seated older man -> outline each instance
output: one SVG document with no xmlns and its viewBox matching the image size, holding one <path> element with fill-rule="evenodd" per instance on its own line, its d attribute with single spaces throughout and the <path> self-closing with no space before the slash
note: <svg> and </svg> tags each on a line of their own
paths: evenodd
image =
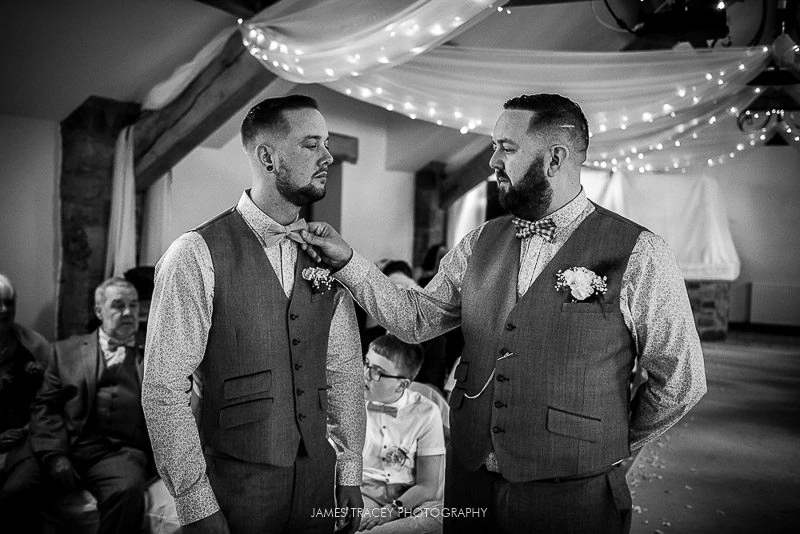
<svg viewBox="0 0 800 534">
<path fill-rule="evenodd" d="M 31 404 L 42 382 L 43 371 L 51 354 L 51 348 L 46 339 L 33 330 L 15 322 L 17 297 L 16 290 L 7 276 L 0 274 L 0 486 L 5 476 L 5 468 L 7 453 L 24 442 L 27 435 Z"/>
<path fill-rule="evenodd" d="M 99 285 L 95 293 L 95 312 L 102 323 L 99 329 L 89 334 L 70 338 L 55 344 L 53 357 L 45 372 L 44 383 L 33 404 L 29 444 L 32 453 L 12 466 L 7 479 L 0 493 L 0 516 L 9 532 L 36 532 L 32 523 L 38 516 L 38 507 L 45 499 L 67 494 L 78 489 L 86 489 L 96 497 L 100 514 L 99 532 L 132 533 L 139 532 L 143 518 L 146 469 L 150 455 L 149 442 L 140 400 L 141 392 L 142 352 L 135 342 L 138 325 L 138 296 L 133 284 L 121 278 L 112 278 Z"/>
</svg>

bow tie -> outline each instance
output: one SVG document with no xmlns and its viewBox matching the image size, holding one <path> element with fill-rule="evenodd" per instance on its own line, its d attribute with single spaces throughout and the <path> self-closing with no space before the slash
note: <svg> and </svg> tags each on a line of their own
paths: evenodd
<svg viewBox="0 0 800 534">
<path fill-rule="evenodd" d="M 130 339 L 125 341 L 112 338 L 109 338 L 108 343 L 107 350 L 110 352 L 115 352 L 119 347 L 135 348 L 135 342 L 136 342 L 135 338 Z"/>
<path fill-rule="evenodd" d="M 396 418 L 398 409 L 395 407 L 385 405 L 371 402 L 367 403 L 367 410 L 371 411 L 384 413 L 392 417 Z"/>
<path fill-rule="evenodd" d="M 556 225 L 553 220 L 549 217 L 536 221 L 531 221 L 514 216 L 513 222 L 516 228 L 516 237 L 522 239 L 529 237 L 534 234 L 540 236 L 548 242 L 552 242 L 555 235 Z"/>
<path fill-rule="evenodd" d="M 307 224 L 304 219 L 300 219 L 289 225 L 285 226 L 275 223 L 269 224 L 264 233 L 265 247 L 268 248 L 278 243 L 283 239 L 287 238 L 298 243 L 304 242 L 298 233 L 303 230 L 307 229 Z"/>
</svg>

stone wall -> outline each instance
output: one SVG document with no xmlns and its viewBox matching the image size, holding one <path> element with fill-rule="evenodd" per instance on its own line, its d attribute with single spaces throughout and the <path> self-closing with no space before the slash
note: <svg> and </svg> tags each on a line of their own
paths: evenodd
<svg viewBox="0 0 800 534">
<path fill-rule="evenodd" d="M 62 165 L 59 194 L 61 203 L 61 235 L 62 257 L 59 276 L 57 336 L 61 338 L 86 331 L 86 326 L 93 314 L 93 289 L 103 280 L 110 206 L 114 154 L 117 137 L 122 128 L 135 121 L 139 111 L 139 106 L 91 96 L 61 123 L 62 149 Z"/>
<path fill-rule="evenodd" d="M 731 283 L 724 281 L 687 281 L 686 285 L 697 329 L 701 340 L 706 341 L 717 341 L 726 339 L 728 331 L 730 304 Z"/>
</svg>

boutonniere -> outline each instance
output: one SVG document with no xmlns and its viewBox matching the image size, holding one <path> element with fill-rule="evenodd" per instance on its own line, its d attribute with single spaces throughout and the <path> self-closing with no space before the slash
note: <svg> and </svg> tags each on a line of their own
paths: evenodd
<svg viewBox="0 0 800 534">
<path fill-rule="evenodd" d="M 39 375 L 43 374 L 44 370 L 44 366 L 38 362 L 30 361 L 25 364 L 24 369 L 25 373 L 32 375 Z"/>
<path fill-rule="evenodd" d="M 330 270 L 326 268 L 314 267 L 308 267 L 303 270 L 301 274 L 303 279 L 310 281 L 312 286 L 312 293 L 324 293 L 330 289 L 333 281 Z"/>
<path fill-rule="evenodd" d="M 572 298 L 572 302 L 584 301 L 593 295 L 601 296 L 605 294 L 607 290 L 607 276 L 600 277 L 591 270 L 584 267 L 573 267 L 563 271 L 559 270 L 556 274 L 557 281 L 555 287 L 559 291 L 569 291 Z"/>
</svg>

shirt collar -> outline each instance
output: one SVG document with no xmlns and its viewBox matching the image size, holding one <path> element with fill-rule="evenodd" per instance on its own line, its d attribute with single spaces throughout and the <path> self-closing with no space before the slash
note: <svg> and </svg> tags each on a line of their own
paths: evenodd
<svg viewBox="0 0 800 534">
<path fill-rule="evenodd" d="M 273 219 L 261 210 L 252 200 L 250 196 L 250 189 L 246 189 L 242 194 L 237 204 L 236 208 L 251 228 L 257 235 L 262 236 L 266 234 L 267 228 L 271 225 L 279 224 Z"/>
<path fill-rule="evenodd" d="M 585 191 L 582 186 L 580 192 L 569 202 L 548 216 L 555 223 L 557 228 L 565 227 L 572 223 L 587 208 L 589 201 L 586 196 Z"/>
</svg>

